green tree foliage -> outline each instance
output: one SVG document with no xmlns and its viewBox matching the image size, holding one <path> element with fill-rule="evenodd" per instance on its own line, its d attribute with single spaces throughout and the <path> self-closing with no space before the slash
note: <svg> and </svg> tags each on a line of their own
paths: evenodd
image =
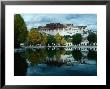
<svg viewBox="0 0 110 89">
<path fill-rule="evenodd" d="M 81 34 L 76 34 L 74 35 L 73 35 L 72 39 L 72 43 L 75 45 L 80 44 L 82 40 L 82 38 Z"/>
<path fill-rule="evenodd" d="M 61 36 L 58 32 L 55 36 L 56 43 L 62 45 L 63 45 L 67 42 L 66 41 L 63 36 Z"/>
<path fill-rule="evenodd" d="M 55 38 L 56 42 L 60 44 L 60 42 L 62 38 L 58 32 L 55 36 Z"/>
<path fill-rule="evenodd" d="M 33 28 L 32 28 L 28 34 L 28 40 L 29 44 L 33 45 L 40 44 L 42 40 L 41 34 L 39 33 L 37 29 Z"/>
<path fill-rule="evenodd" d="M 89 42 L 89 44 L 93 44 L 93 43 L 97 42 L 97 35 L 94 33 L 92 32 L 88 35 L 87 39 Z"/>
<path fill-rule="evenodd" d="M 65 45 L 66 41 L 62 36 L 61 42 L 60 40 L 60 44 L 61 46 Z"/>
<path fill-rule="evenodd" d="M 14 17 L 14 46 L 15 48 L 20 47 L 20 43 L 21 43 L 25 42 L 27 37 L 27 33 L 28 33 L 26 25 L 23 19 L 20 14 L 15 14 Z"/>
<path fill-rule="evenodd" d="M 70 35 L 66 35 L 65 37 L 64 35 L 64 39 L 68 42 L 72 42 L 72 37 Z"/>
<path fill-rule="evenodd" d="M 48 38 L 46 34 L 41 34 L 41 40 L 42 38 L 41 43 L 42 45 L 46 45 Z"/>
<path fill-rule="evenodd" d="M 56 44 L 56 40 L 55 40 L 54 36 L 50 35 L 48 35 L 47 40 L 47 45 L 53 46 L 53 44 Z"/>
</svg>

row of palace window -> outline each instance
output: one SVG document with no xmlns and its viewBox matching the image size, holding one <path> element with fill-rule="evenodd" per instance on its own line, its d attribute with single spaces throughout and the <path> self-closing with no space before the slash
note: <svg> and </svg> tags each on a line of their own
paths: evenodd
<svg viewBox="0 0 110 89">
<path fill-rule="evenodd" d="M 47 29 L 44 29 L 40 31 L 46 31 L 46 32 L 53 31 L 57 31 L 55 30 L 48 29 L 48 31 Z M 69 31 L 73 30 L 77 30 L 77 31 L 74 32 L 80 32 L 78 30 L 76 29 L 63 29 L 67 31 L 69 30 Z M 59 32 L 59 29 L 58 30 Z M 62 29 L 61 28 L 61 30 L 62 30 Z"/>
</svg>

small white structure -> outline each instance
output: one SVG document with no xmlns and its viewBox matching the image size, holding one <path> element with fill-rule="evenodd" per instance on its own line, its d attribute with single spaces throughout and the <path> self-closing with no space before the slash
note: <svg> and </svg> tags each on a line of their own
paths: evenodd
<svg viewBox="0 0 110 89">
<path fill-rule="evenodd" d="M 67 41 L 66 46 L 72 46 L 73 45 L 72 42 L 68 42 Z"/>
<path fill-rule="evenodd" d="M 89 43 L 89 41 L 87 40 L 83 40 L 81 43 L 81 45 L 83 45 L 87 46 Z"/>
<path fill-rule="evenodd" d="M 24 43 L 20 43 L 20 46 L 23 47 L 24 45 Z"/>
<path fill-rule="evenodd" d="M 93 42 L 93 45 L 97 45 L 96 41 L 94 44 Z"/>
</svg>

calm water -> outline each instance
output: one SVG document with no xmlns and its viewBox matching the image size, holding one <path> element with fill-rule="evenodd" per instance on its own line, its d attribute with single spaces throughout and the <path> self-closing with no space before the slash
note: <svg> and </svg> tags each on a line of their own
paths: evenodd
<svg viewBox="0 0 110 89">
<path fill-rule="evenodd" d="M 43 48 L 41 49 L 28 49 L 22 52 L 15 52 L 14 55 L 14 75 L 17 76 L 96 76 L 97 74 L 97 52 L 93 50 L 90 50 L 88 49 L 84 51 L 76 49 L 75 50 L 71 48 L 67 49 L 68 48 Z"/>
</svg>

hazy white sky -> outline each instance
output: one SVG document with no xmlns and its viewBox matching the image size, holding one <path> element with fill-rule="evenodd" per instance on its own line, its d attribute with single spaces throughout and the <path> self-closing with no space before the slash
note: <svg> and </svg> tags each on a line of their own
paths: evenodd
<svg viewBox="0 0 110 89">
<path fill-rule="evenodd" d="M 97 28 L 97 15 L 95 14 L 21 14 L 21 15 L 26 23 L 28 29 L 31 29 L 32 27 L 36 27 L 44 25 L 48 23 L 61 23 L 68 24 L 68 23 L 76 25 L 84 25 L 88 26 L 88 28 L 92 30 L 96 30 Z"/>
</svg>

